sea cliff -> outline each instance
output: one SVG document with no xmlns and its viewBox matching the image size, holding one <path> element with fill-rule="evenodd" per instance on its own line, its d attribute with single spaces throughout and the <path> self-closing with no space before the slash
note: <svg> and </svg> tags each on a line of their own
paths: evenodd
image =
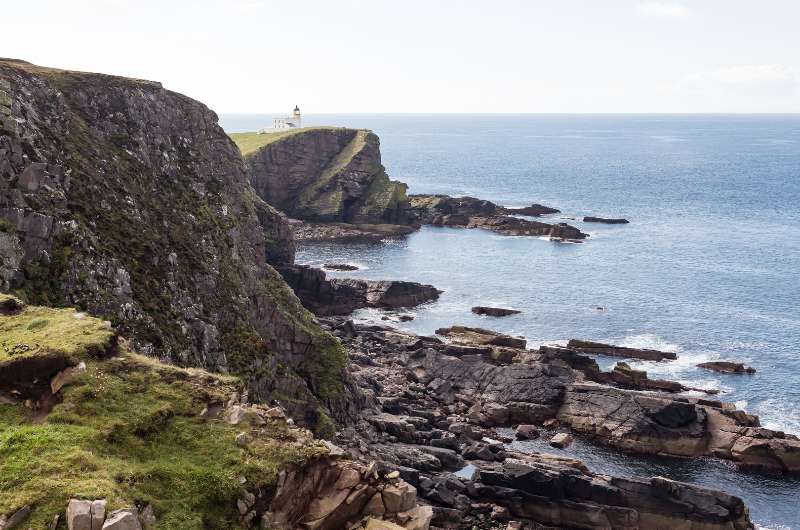
<svg viewBox="0 0 800 530">
<path fill-rule="evenodd" d="M 3 251 L 0 286 L 30 303 L 73 306 L 111 321 L 138 351 L 183 365 L 244 374 L 254 395 L 264 399 L 282 395 L 297 404 L 291 412 L 306 425 L 331 431 L 330 414 L 345 420 L 350 399 L 326 408 L 347 392 L 343 374 L 345 357 L 338 343 L 322 331 L 272 267 L 293 262 L 294 244 L 284 216 L 259 198 L 253 190 L 238 149 L 217 124 L 217 116 L 203 104 L 165 89 L 155 82 L 39 67 L 22 61 L 0 60 L 0 247 Z"/>
<path fill-rule="evenodd" d="M 254 133 L 241 133 L 231 135 L 240 147 L 249 170 L 253 187 L 262 199 L 292 217 L 312 221 L 364 224 L 406 224 L 409 220 L 407 210 L 406 185 L 389 179 L 381 162 L 379 138 L 372 131 L 342 128 L 319 127 L 292 131 L 260 134 Z"/>
</svg>

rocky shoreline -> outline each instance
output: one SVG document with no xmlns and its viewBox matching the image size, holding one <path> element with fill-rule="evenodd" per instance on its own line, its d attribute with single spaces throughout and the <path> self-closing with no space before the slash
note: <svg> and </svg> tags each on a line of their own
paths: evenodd
<svg viewBox="0 0 800 530">
<path fill-rule="evenodd" d="M 760 427 L 759 419 L 724 402 L 696 395 L 717 393 L 654 378 L 620 360 L 610 371 L 602 371 L 591 355 L 664 362 L 677 359 L 674 353 L 571 339 L 566 346 L 544 346 L 529 351 L 525 340 L 484 329 L 459 326 L 437 329 L 437 337 L 417 336 L 388 326 L 352 323 L 346 316 L 351 308 L 366 307 L 367 303 L 341 303 L 342 298 L 360 299 L 364 296 L 345 293 L 354 280 L 326 279 L 320 270 L 294 267 L 282 272 L 305 305 L 322 318 L 323 326 L 339 338 L 346 348 L 355 385 L 366 392 L 366 405 L 354 423 L 339 431 L 335 440 L 353 459 L 380 464 L 401 474 L 433 508 L 432 526 L 440 528 L 538 528 L 542 525 L 570 528 L 662 528 L 671 526 L 713 528 L 753 528 L 742 500 L 722 493 L 658 477 L 645 480 L 597 475 L 577 460 L 549 454 L 523 454 L 513 450 L 498 429 L 515 428 L 520 438 L 549 437 L 554 452 L 570 444 L 574 436 L 627 453 L 691 458 L 718 458 L 733 461 L 739 468 L 793 473 L 800 471 L 800 440 L 794 436 Z M 525 208 L 505 208 L 479 198 L 438 195 L 408 195 L 404 214 L 411 231 L 422 225 L 488 229 L 504 235 L 546 237 L 552 240 L 581 242 L 589 235 L 566 223 L 549 224 L 526 218 L 559 213 L 557 209 L 535 204 Z M 299 241 L 381 239 L 402 234 L 385 226 L 297 222 L 295 234 Z M 516 311 L 478 306 L 472 310 L 479 315 L 508 316 Z M 586 216 L 586 223 L 627 224 L 627 220 Z M 745 374 L 746 367 L 714 364 L 705 368 Z M 475 469 L 465 475 L 468 464 Z"/>
<path fill-rule="evenodd" d="M 543 347 L 529 351 L 519 339 L 485 331 L 456 328 L 457 340 L 419 336 L 386 326 L 353 323 L 345 317 L 323 319 L 323 324 L 345 343 L 356 382 L 367 392 L 369 405 L 354 426 L 340 430 L 335 441 L 354 458 L 366 461 L 376 460 L 395 466 L 433 508 L 433 524 L 442 528 L 489 528 L 489 522 L 513 519 L 523 523 L 583 528 L 652 528 L 686 524 L 687 520 L 704 528 L 752 528 L 743 501 L 725 494 L 661 478 L 638 480 L 593 474 L 577 460 L 546 454 L 523 455 L 508 448 L 510 440 L 497 432 L 497 428 L 521 426 L 529 438 L 558 433 L 585 436 L 594 443 L 637 454 L 669 455 L 688 458 L 711 457 L 731 460 L 743 468 L 800 472 L 800 441 L 797 437 L 759 427 L 758 418 L 720 401 L 674 395 L 687 389 L 676 383 L 650 380 L 621 363 L 611 372 L 602 372 L 591 358 L 565 348 Z M 470 463 L 476 469 L 472 477 L 452 474 Z M 453 327 L 441 332 L 453 339 Z"/>
</svg>

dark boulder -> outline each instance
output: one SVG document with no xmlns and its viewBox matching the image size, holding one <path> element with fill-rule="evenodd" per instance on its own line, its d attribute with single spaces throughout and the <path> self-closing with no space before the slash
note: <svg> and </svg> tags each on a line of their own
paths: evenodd
<svg viewBox="0 0 800 530">
<path fill-rule="evenodd" d="M 306 308 L 319 316 L 338 315 L 346 315 L 357 309 L 368 307 L 391 309 L 414 306 L 438 299 L 441 291 L 430 285 L 401 281 L 378 281 L 342 278 L 327 279 L 325 272 L 319 269 L 304 265 L 280 267 L 280 273 Z"/>
<path fill-rule="evenodd" d="M 742 363 L 726 361 L 714 361 L 710 362 L 706 362 L 698 364 L 697 367 L 703 368 L 709 370 L 722 373 L 735 374 L 752 374 L 756 372 L 754 368 L 746 366 Z"/>
<path fill-rule="evenodd" d="M 485 315 L 489 316 L 500 317 L 512 315 L 521 313 L 521 311 L 513 309 L 501 308 L 482 306 L 476 306 L 471 309 L 472 313 L 480 315 Z"/>
<path fill-rule="evenodd" d="M 626 219 L 622 218 L 606 218 L 587 216 L 583 218 L 583 222 L 592 223 L 617 224 L 627 224 L 630 222 Z"/>
<path fill-rule="evenodd" d="M 672 360 L 677 359 L 677 355 L 673 352 L 667 352 L 650 349 L 643 349 L 617 346 L 601 343 L 575 339 L 571 339 L 567 345 L 568 349 L 583 353 L 587 353 L 629 358 L 634 358 L 653 361 Z"/>
<path fill-rule="evenodd" d="M 560 213 L 560 210 L 539 204 L 533 204 L 529 206 L 520 208 L 502 208 L 503 213 L 511 215 L 520 215 L 538 217 L 544 215 L 548 215 L 558 213 Z"/>
<path fill-rule="evenodd" d="M 342 263 L 327 263 L 323 265 L 323 268 L 334 271 L 352 271 L 359 270 L 359 267 L 350 264 Z"/>
<path fill-rule="evenodd" d="M 497 332 L 480 328 L 475 328 L 463 326 L 452 326 L 448 328 L 438 328 L 435 333 L 449 338 L 455 342 L 462 344 L 484 346 L 500 346 L 513 348 L 524 349 L 527 343 L 525 339 L 514 337 Z"/>
</svg>

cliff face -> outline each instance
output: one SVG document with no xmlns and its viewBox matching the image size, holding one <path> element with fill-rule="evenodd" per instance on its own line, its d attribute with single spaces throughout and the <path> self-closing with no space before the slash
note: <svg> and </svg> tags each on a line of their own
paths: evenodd
<svg viewBox="0 0 800 530">
<path fill-rule="evenodd" d="M 294 411 L 310 423 L 325 422 L 316 400 L 333 402 L 342 391 L 344 355 L 339 344 L 317 326 L 269 263 L 280 265 L 293 262 L 294 246 L 284 216 L 258 198 L 250 186 L 240 152 L 217 124 L 217 116 L 204 105 L 153 82 L 43 68 L 19 61 L 0 60 L 0 287 L 33 303 L 75 306 L 113 321 L 140 351 L 184 364 L 250 375 L 250 389 L 265 398 L 279 394 L 305 404 Z"/>
<path fill-rule="evenodd" d="M 340 128 L 311 128 L 291 132 L 259 135 L 249 133 L 232 135 L 241 148 L 250 171 L 252 185 L 261 198 L 292 217 L 307 220 L 328 222 L 405 224 L 408 220 L 406 192 L 407 185 L 389 179 L 381 163 L 379 138 L 372 131 Z"/>
</svg>

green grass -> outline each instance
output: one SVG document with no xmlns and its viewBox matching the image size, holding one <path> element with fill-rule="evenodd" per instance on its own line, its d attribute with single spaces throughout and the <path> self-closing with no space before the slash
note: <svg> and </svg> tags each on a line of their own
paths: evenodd
<svg viewBox="0 0 800 530">
<path fill-rule="evenodd" d="M 246 486 L 249 490 L 274 484 L 279 471 L 324 453 L 324 448 L 301 431 L 289 427 L 283 420 L 275 420 L 260 428 L 245 421 L 233 427 L 220 419 L 204 419 L 199 415 L 208 404 L 223 403 L 242 386 L 238 378 L 171 366 L 128 352 L 124 346 L 119 356 L 104 360 L 87 359 L 87 370 L 61 391 L 63 401 L 42 419 L 22 405 L 0 404 L 0 513 L 9 513 L 29 503 L 34 509 L 25 526 L 43 529 L 56 513 L 63 513 L 70 498 L 106 498 L 111 510 L 152 502 L 161 528 L 181 530 L 208 528 L 241 528 L 235 503 Z M 38 344 L 55 341 L 54 329 L 61 330 L 64 344 L 76 341 L 69 351 L 79 352 L 84 330 L 105 329 L 100 321 L 89 317 L 59 321 L 42 325 L 42 319 L 55 318 L 44 308 L 27 308 L 27 326 L 14 326 L 12 333 Z M 249 431 L 251 441 L 244 447 L 234 443 L 237 432 Z M 0 340 L 9 341 L 5 327 L 0 332 Z M 245 487 L 239 483 L 238 477 L 246 477 Z"/>
<path fill-rule="evenodd" d="M 307 128 L 279 130 L 274 132 L 262 133 L 254 132 L 234 133 L 228 134 L 237 146 L 243 156 L 252 153 L 265 146 L 278 140 L 286 138 L 297 134 L 315 130 L 336 130 L 341 128 L 333 127 L 307 127 Z"/>
<path fill-rule="evenodd" d="M 36 355 L 61 354 L 78 359 L 89 353 L 97 353 L 107 350 L 114 336 L 114 331 L 104 322 L 77 312 L 73 308 L 60 309 L 32 306 L 27 306 L 24 311 L 16 315 L 0 316 L 0 367 L 4 362 L 16 360 Z M 0 303 L 12 297 L 0 293 Z"/>
</svg>

